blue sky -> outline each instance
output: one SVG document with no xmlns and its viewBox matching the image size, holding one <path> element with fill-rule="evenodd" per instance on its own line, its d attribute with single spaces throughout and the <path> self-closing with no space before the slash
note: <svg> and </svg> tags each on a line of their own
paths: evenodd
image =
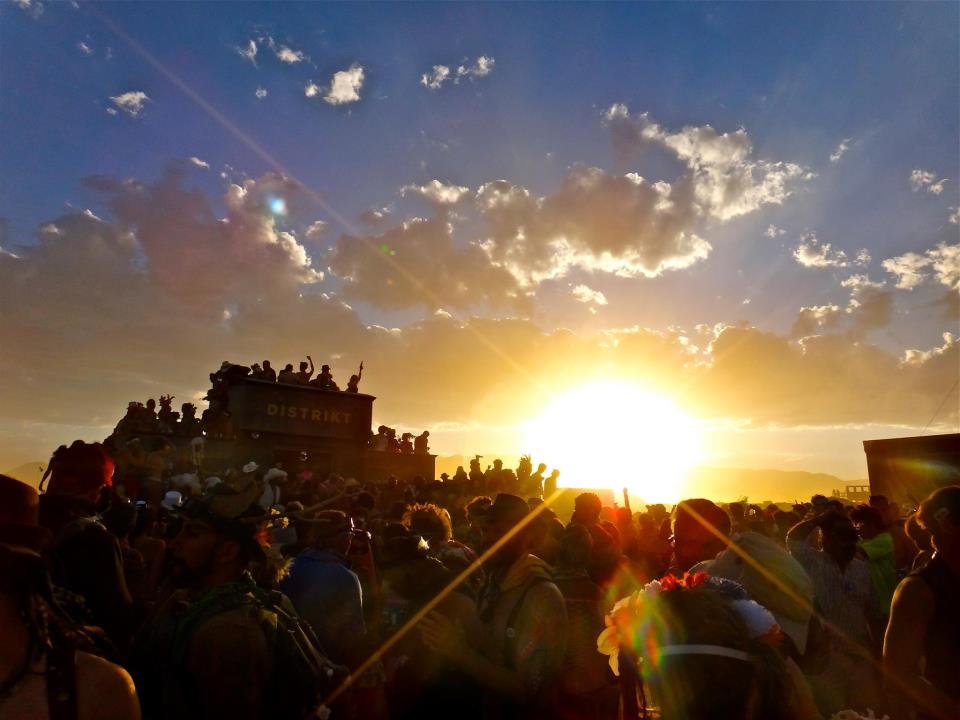
<svg viewBox="0 0 960 720">
<path fill-rule="evenodd" d="M 118 195 L 80 182 L 92 174 L 156 184 L 170 165 L 195 156 L 210 167 L 185 164 L 183 187 L 198 188 L 216 214 L 228 212 L 227 185 L 251 182 L 251 194 L 278 168 L 310 191 L 271 225 L 305 250 L 323 281 L 306 283 L 303 291 L 345 298 L 359 323 L 411 330 L 441 307 L 463 322 L 470 317 L 522 317 L 546 335 L 566 327 L 579 338 L 636 326 L 665 334 L 678 327 L 691 338 L 697 325 L 744 325 L 773 335 L 800 353 L 805 335 L 830 335 L 903 361 L 906 352 L 947 348 L 937 356 L 947 369 L 957 350 L 942 334 L 956 332 L 954 271 L 960 121 L 957 3 L 488 4 L 150 3 L 68 4 L 19 1 L 0 6 L 0 212 L 7 223 L 0 247 L 28 261 L 42 225 L 88 208 L 103 221 L 145 232 L 140 219 L 116 217 Z M 745 156 L 711 161 L 721 175 L 753 166 L 759 195 L 729 218 L 737 198 L 693 205 L 683 232 L 709 242 L 709 252 L 651 249 L 640 233 L 635 247 L 674 263 L 612 274 L 599 265 L 604 238 L 583 238 L 587 260 L 549 264 L 549 277 L 530 281 L 536 252 L 552 251 L 549 238 L 518 261 L 503 237 L 484 251 L 494 259 L 477 283 L 509 271 L 506 305 L 496 303 L 494 289 L 459 304 L 383 296 L 374 285 L 382 279 L 340 236 L 363 237 L 379 247 L 385 234 L 413 216 L 449 219 L 455 249 L 490 240 L 489 216 L 471 202 L 485 184 L 501 178 L 554 206 L 551 227 L 581 227 L 591 207 L 568 210 L 561 188 L 576 168 L 597 167 L 607 179 L 633 173 L 678 187 L 698 173 L 676 149 L 685 129 L 707 129 L 729 140 L 742 130 L 751 148 Z M 623 128 L 656 123 L 660 136 L 618 148 L 609 110 L 619 103 L 627 107 Z M 357 96 L 335 105 L 324 101 L 336 73 L 363 68 Z M 434 181 L 466 191 L 450 209 L 405 188 Z M 935 407 L 957 375 L 955 371 L 909 381 L 929 394 L 922 411 Z M 415 421 L 491 423 L 473 408 L 418 416 Z M 419 80 L 440 64 L 461 75 L 432 90 Z M 763 163 L 793 164 L 781 193 L 763 183 L 775 170 Z M 824 308 L 817 325 L 796 331 L 801 308 Z M 379 207 L 391 210 L 379 225 L 364 224 L 360 214 Z M 439 286 L 456 283 L 455 266 L 424 281 Z M 801 245 L 821 254 L 819 265 L 798 262 Z M 849 420 L 896 424 L 894 411 Z M 35 421 L 85 426 L 80 417 L 53 419 L 40 412 Z M 137 108 L 117 104 L 125 92 L 146 94 Z M 313 238 L 306 228 L 319 219 L 329 225 Z M 633 252 L 629 243 L 614 249 L 618 263 Z M 238 295 L 226 304 L 232 316 L 245 304 Z M 123 320 L 103 320 L 104 332 L 118 331 Z M 28 325 L 9 336 L 31 343 Z M 769 422 L 788 427 L 802 421 L 785 416 Z M 952 399 L 942 420 L 957 425 Z M 871 306 L 883 316 L 857 324 Z M 240 54 L 252 40 L 258 48 L 254 59 Z M 99 304 L 78 298 L 78 314 Z M 475 71 L 480 57 L 493 61 L 484 72 Z M 904 414 L 903 427 L 924 424 Z M 148 249 L 138 261 L 152 268 Z"/>
</svg>

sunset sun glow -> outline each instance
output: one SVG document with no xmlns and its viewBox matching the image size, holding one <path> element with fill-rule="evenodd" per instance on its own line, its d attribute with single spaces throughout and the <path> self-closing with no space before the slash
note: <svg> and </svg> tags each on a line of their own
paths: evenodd
<svg viewBox="0 0 960 720">
<path fill-rule="evenodd" d="M 525 424 L 524 450 L 560 469 L 559 487 L 596 488 L 613 489 L 617 494 L 626 486 L 631 495 L 647 502 L 675 501 L 682 489 L 687 475 L 701 461 L 703 440 L 699 424 L 667 397 L 635 383 L 623 380 L 599 380 L 574 387 L 557 396 L 541 413 Z"/>
</svg>

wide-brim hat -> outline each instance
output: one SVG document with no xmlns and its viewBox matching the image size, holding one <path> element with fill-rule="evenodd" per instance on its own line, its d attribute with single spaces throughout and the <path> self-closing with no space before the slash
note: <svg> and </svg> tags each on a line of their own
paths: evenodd
<svg viewBox="0 0 960 720">
<path fill-rule="evenodd" d="M 518 496 L 506 493 L 499 493 L 489 507 L 482 512 L 482 516 L 490 523 L 508 522 L 512 525 L 516 525 L 524 519 L 530 510 L 525 500 Z"/>
</svg>

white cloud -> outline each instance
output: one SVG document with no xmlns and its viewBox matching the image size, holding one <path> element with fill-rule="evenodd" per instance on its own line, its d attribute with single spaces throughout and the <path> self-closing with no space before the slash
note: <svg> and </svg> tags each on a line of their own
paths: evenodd
<svg viewBox="0 0 960 720">
<path fill-rule="evenodd" d="M 872 259 L 870 252 L 867 248 L 861 248 L 857 253 L 854 264 L 861 267 L 865 267 L 869 265 Z"/>
<path fill-rule="evenodd" d="M 118 114 L 116 109 L 111 107 L 107 107 L 106 110 L 107 113 L 113 116 L 115 116 Z"/>
<path fill-rule="evenodd" d="M 469 192 L 469 188 L 452 184 L 448 185 L 436 179 L 434 179 L 422 186 L 412 185 L 404 186 L 401 190 L 401 194 L 405 195 L 411 193 L 419 194 L 437 205 L 452 205 L 457 203 Z"/>
<path fill-rule="evenodd" d="M 294 50 L 288 46 L 283 45 L 276 49 L 275 50 L 275 55 L 280 61 L 289 64 L 296 64 L 301 62 L 306 59 L 305 54 L 301 51 Z"/>
<path fill-rule="evenodd" d="M 608 304 L 608 300 L 601 291 L 595 290 L 584 284 L 579 284 L 573 288 L 571 293 L 574 298 L 579 302 L 587 304 L 598 305 L 604 306 Z"/>
<path fill-rule="evenodd" d="M 421 76 L 420 83 L 431 90 L 438 90 L 442 86 L 444 82 L 450 79 L 451 71 L 449 67 L 444 65 L 434 65 L 430 73 L 425 73 Z"/>
<path fill-rule="evenodd" d="M 927 275 L 926 269 L 931 265 L 931 259 L 925 255 L 910 252 L 903 255 L 885 260 L 881 264 L 885 271 L 897 277 L 896 288 L 909 290 L 919 285 L 926 279 Z"/>
<path fill-rule="evenodd" d="M 846 253 L 842 250 L 833 250 L 831 243 L 821 243 L 814 233 L 805 233 L 801 238 L 800 242 L 793 252 L 794 257 L 798 263 L 805 267 L 819 268 L 830 267 L 845 267 L 849 265 Z"/>
<path fill-rule="evenodd" d="M 794 323 L 791 333 L 794 337 L 806 337 L 836 324 L 841 315 L 841 309 L 838 305 L 831 304 L 819 306 L 802 307 Z"/>
<path fill-rule="evenodd" d="M 92 47 L 82 40 L 77 43 L 77 48 L 85 55 L 91 55 L 94 51 Z"/>
<path fill-rule="evenodd" d="M 943 242 L 922 254 L 911 252 L 882 261 L 882 266 L 887 272 L 897 277 L 896 288 L 911 290 L 926 281 L 931 276 L 944 285 L 954 290 L 960 290 L 960 245 Z"/>
<path fill-rule="evenodd" d="M 949 213 L 948 219 L 950 223 L 955 224 L 960 224 L 960 207 L 953 207 L 949 208 L 948 207 Z"/>
<path fill-rule="evenodd" d="M 251 38 L 245 46 L 236 47 L 235 50 L 240 56 L 248 60 L 256 66 L 256 58 L 258 50 L 257 42 Z"/>
<path fill-rule="evenodd" d="M 439 90 L 446 81 L 456 85 L 464 78 L 472 80 L 488 76 L 492 72 L 495 65 L 495 58 L 481 54 L 472 64 L 462 64 L 457 67 L 455 73 L 449 65 L 441 64 L 434 65 L 431 71 L 420 76 L 420 83 L 431 90 Z"/>
<path fill-rule="evenodd" d="M 209 169 L 210 165 L 205 161 L 196 156 L 192 156 L 188 158 L 190 163 L 200 168 Z"/>
<path fill-rule="evenodd" d="M 15 0 L 15 1 L 19 8 L 28 13 L 34 19 L 38 18 L 44 13 L 44 5 L 38 0 Z"/>
<path fill-rule="evenodd" d="M 310 80 L 306 85 L 304 89 L 304 93 L 306 97 L 311 98 L 316 96 L 320 93 L 321 89 L 317 84 Z"/>
<path fill-rule="evenodd" d="M 784 235 L 786 231 L 783 229 L 776 226 L 777 225 L 770 224 L 765 231 L 764 235 L 769 238 L 775 238 Z"/>
<path fill-rule="evenodd" d="M 256 88 L 255 92 L 255 96 L 259 101 L 266 97 L 268 93 L 267 89 L 261 86 Z"/>
<path fill-rule="evenodd" d="M 309 240 L 316 240 L 323 236 L 328 231 L 328 223 L 322 220 L 316 220 L 307 227 L 304 233 L 305 238 Z"/>
<path fill-rule="evenodd" d="M 457 77 L 460 78 L 464 77 L 473 78 L 485 77 L 491 73 L 495 64 L 495 59 L 492 57 L 480 55 L 472 65 L 460 65 L 457 69 Z"/>
<path fill-rule="evenodd" d="M 833 153 L 829 157 L 830 162 L 834 164 L 838 163 L 845 153 L 849 150 L 851 138 L 844 138 L 839 144 Z"/>
<path fill-rule="evenodd" d="M 324 97 L 326 103 L 333 105 L 341 105 L 356 102 L 361 99 L 360 92 L 365 79 L 365 73 L 363 67 L 355 63 L 348 69 L 334 73 L 330 88 Z"/>
<path fill-rule="evenodd" d="M 940 358 L 948 356 L 957 345 L 957 336 L 949 332 L 945 332 L 941 335 L 945 343 L 941 346 L 935 347 L 929 350 L 909 349 L 905 351 L 901 364 L 905 366 L 922 366 Z"/>
<path fill-rule="evenodd" d="M 142 91 L 129 91 L 119 95 L 109 97 L 115 106 L 131 117 L 135 118 L 140 116 L 144 108 L 146 103 L 150 101 L 149 97 Z"/>
<path fill-rule="evenodd" d="M 625 104 L 613 104 L 604 115 L 604 120 L 612 132 L 615 146 L 623 152 L 630 153 L 651 144 L 667 148 L 690 172 L 689 178 L 699 210 L 723 222 L 750 213 L 764 205 L 780 204 L 792 194 L 797 183 L 815 178 L 816 174 L 795 163 L 769 161 L 753 157 L 753 146 L 744 128 L 720 134 L 709 125 L 687 126 L 676 132 L 670 132 L 653 122 L 646 112 L 632 116 Z"/>
<path fill-rule="evenodd" d="M 937 280 L 953 290 L 960 290 L 960 244 L 953 244 L 941 243 L 935 248 L 927 252 L 932 261 L 932 267 Z"/>
<path fill-rule="evenodd" d="M 932 194 L 939 195 L 944 191 L 946 182 L 949 180 L 945 178 L 937 180 L 937 174 L 931 171 L 920 169 L 915 169 L 911 172 L 910 179 L 910 184 L 913 191 L 917 192 L 923 189 Z"/>
</svg>

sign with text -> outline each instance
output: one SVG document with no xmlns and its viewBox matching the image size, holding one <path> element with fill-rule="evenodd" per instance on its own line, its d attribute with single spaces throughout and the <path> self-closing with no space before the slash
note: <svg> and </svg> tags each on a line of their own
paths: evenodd
<svg viewBox="0 0 960 720">
<path fill-rule="evenodd" d="M 249 432 L 265 432 L 301 436 L 332 438 L 364 441 L 370 436 L 373 396 L 251 380 L 244 380 L 229 389 L 229 409 L 238 430 Z"/>
</svg>

